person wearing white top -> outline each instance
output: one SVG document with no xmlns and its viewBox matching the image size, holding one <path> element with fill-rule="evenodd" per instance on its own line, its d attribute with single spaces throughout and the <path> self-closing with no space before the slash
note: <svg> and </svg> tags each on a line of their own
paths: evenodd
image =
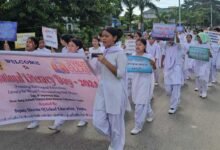
<svg viewBox="0 0 220 150">
<path fill-rule="evenodd" d="M 84 50 L 83 49 L 83 45 L 81 41 L 77 39 L 70 39 L 67 45 L 68 50 L 67 54 L 68 53 L 73 55 L 77 53 L 80 54 L 81 54 L 85 56 Z M 60 130 L 62 125 L 64 124 L 65 120 L 58 118 L 57 118 L 54 123 L 53 125 L 48 127 L 50 130 L 54 130 L 58 131 Z M 88 123 L 85 121 L 80 121 L 77 126 L 80 127 L 84 126 Z"/>
<path fill-rule="evenodd" d="M 191 75 L 192 75 L 194 66 L 194 60 L 188 57 L 188 54 L 190 46 L 191 46 L 195 43 L 192 41 L 192 35 L 190 34 L 189 33 L 186 37 L 186 42 L 182 44 L 183 48 L 185 57 L 184 62 L 184 79 L 187 80 L 188 80 Z"/>
<path fill-rule="evenodd" d="M 73 36 L 68 34 L 65 34 L 60 37 L 60 42 L 63 47 L 61 51 L 61 53 L 68 53 L 68 50 L 67 45 L 69 41 L 69 40 L 73 38 Z"/>
<path fill-rule="evenodd" d="M 126 107 L 128 103 L 127 95 L 126 82 L 126 72 L 127 58 L 123 51 L 122 47 L 115 46 L 115 44 L 121 37 L 123 33 L 120 29 L 110 27 L 102 30 L 102 37 L 103 43 L 105 47 L 104 54 L 98 56 L 98 60 L 101 64 L 100 66 L 101 71 L 99 85 L 97 90 L 96 95 L 94 106 L 93 117 L 93 124 L 96 130 L 108 137 L 110 141 L 110 145 L 108 149 L 111 150 L 123 150 L 125 142 L 125 129 L 124 116 Z"/>
<path fill-rule="evenodd" d="M 217 79 L 217 67 L 216 63 L 217 65 L 217 61 L 220 45 L 217 43 L 211 43 L 211 55 L 212 53 L 211 64 L 210 78 L 209 81 L 211 86 L 213 84 L 211 83 L 216 83 Z"/>
<path fill-rule="evenodd" d="M 92 46 L 94 46 L 89 48 L 89 52 L 90 54 L 93 53 L 103 53 L 104 50 L 102 46 L 101 48 L 99 42 L 100 44 L 100 41 L 98 37 L 93 37 L 92 42 Z"/>
<path fill-rule="evenodd" d="M 91 66 L 96 73 L 96 74 L 99 79 L 100 72 L 99 68 L 101 67 L 97 66 L 100 64 L 96 62 L 98 61 L 97 58 L 98 57 L 92 57 L 92 54 L 103 54 L 104 48 L 100 46 L 100 39 L 97 37 L 93 37 L 92 42 L 92 46 L 94 47 L 90 47 L 89 50 L 89 55 L 90 57 L 89 62 Z"/>
<path fill-rule="evenodd" d="M 45 43 L 43 39 L 40 39 L 39 42 L 39 47 L 37 48 L 38 49 L 33 52 L 46 53 L 51 53 L 51 50 L 50 50 L 45 47 Z"/>
<path fill-rule="evenodd" d="M 199 96 L 202 98 L 206 98 L 207 96 L 208 85 L 210 72 L 211 64 L 211 58 L 209 61 L 195 60 L 195 67 L 196 83 L 196 92 L 198 89 L 199 93 Z M 202 32 L 198 34 L 197 39 L 198 43 L 197 43 L 193 46 L 204 48 L 208 48 L 210 51 L 210 45 L 208 43 L 209 38 L 207 34 L 203 32 Z M 210 54 L 210 59 L 211 57 L 211 52 L 209 52 Z"/>
<path fill-rule="evenodd" d="M 153 56 L 154 59 L 155 57 L 155 61 L 157 69 L 154 70 L 155 85 L 158 85 L 159 83 L 159 66 L 160 68 L 159 62 L 161 61 L 159 61 L 161 53 L 160 55 L 160 51 L 161 52 L 159 44 L 153 39 L 151 39 L 147 41 L 147 44 L 146 48 L 147 52 Z"/>
<path fill-rule="evenodd" d="M 153 73 L 143 73 L 135 72 L 133 73 L 129 73 L 131 78 L 131 92 L 132 100 L 135 105 L 135 127 L 131 130 L 131 134 L 134 135 L 138 134 L 142 129 L 144 124 L 147 117 L 148 112 L 150 111 L 152 112 L 151 106 L 150 101 L 151 103 L 152 93 L 154 87 L 152 84 L 153 79 L 154 81 L 154 77 Z M 145 57 L 149 59 L 153 69 L 156 69 L 156 65 L 154 61 L 154 59 L 150 53 L 146 52 L 146 41 L 145 39 L 141 39 L 136 41 L 136 53 L 133 55 L 136 56 Z M 151 118 L 150 122 L 154 119 L 152 118 Z"/>
<path fill-rule="evenodd" d="M 41 53 L 49 53 L 52 51 L 42 50 L 35 50 L 37 49 L 39 45 L 39 41 L 34 37 L 29 37 L 26 42 L 25 50 L 26 52 Z M 33 120 L 27 127 L 27 129 L 31 129 L 35 128 L 39 126 L 39 121 L 37 120 Z M 10 50 L 9 44 L 8 46 L 7 43 L 5 43 L 7 48 L 9 48 L 6 50 Z"/>
<path fill-rule="evenodd" d="M 162 57 L 162 63 L 161 65 L 163 69 L 164 67 L 164 77 L 165 89 L 167 93 L 170 97 L 170 108 L 168 112 L 170 114 L 174 114 L 177 110 L 180 103 L 181 87 L 183 84 L 184 79 L 183 76 L 183 53 L 180 46 L 178 37 L 176 35 L 177 43 L 174 42 L 174 39 L 167 42 L 166 47 L 165 45 L 165 50 Z"/>
</svg>

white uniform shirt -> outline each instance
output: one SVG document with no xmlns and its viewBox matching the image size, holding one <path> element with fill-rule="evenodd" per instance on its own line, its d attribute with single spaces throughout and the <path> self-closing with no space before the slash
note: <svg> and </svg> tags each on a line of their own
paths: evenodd
<svg viewBox="0 0 220 150">
<path fill-rule="evenodd" d="M 165 50 L 163 55 L 165 56 L 164 63 L 164 79 L 165 85 L 182 85 L 184 80 L 183 75 L 183 52 L 182 52 L 180 44 L 175 44 L 171 46 L 167 44 L 165 47 Z"/>
<path fill-rule="evenodd" d="M 154 86 L 153 87 L 154 82 L 152 82 L 154 79 L 154 74 L 152 73 L 128 73 L 130 74 L 129 76 L 131 79 L 131 92 L 132 100 L 134 103 L 135 104 L 141 104 L 145 105 L 148 104 L 148 103 L 152 97 L 152 93 Z M 149 59 L 154 61 L 154 59 L 151 54 L 144 54 L 143 57 L 145 57 Z"/>
<path fill-rule="evenodd" d="M 48 49 L 44 47 L 44 48 L 41 49 L 39 48 L 36 50 L 32 52 L 36 53 L 51 53 L 51 50 Z"/>
<path fill-rule="evenodd" d="M 209 78 L 211 63 L 211 59 L 208 61 L 193 60 L 195 61 L 195 73 L 196 77 L 199 77 L 201 79 L 207 81 L 205 82 L 209 82 Z M 198 42 L 193 46 L 204 48 L 209 48 L 210 50 L 210 45 L 208 44 L 199 44 Z"/>
<path fill-rule="evenodd" d="M 61 53 L 68 53 L 68 51 L 67 47 L 63 47 L 61 51 Z"/>
<path fill-rule="evenodd" d="M 125 108 L 127 103 L 126 102 L 127 98 L 126 79 L 126 72 L 127 58 L 123 51 L 123 49 L 117 46 L 113 46 L 105 50 L 104 54 L 106 59 L 113 65 L 118 68 L 117 69 L 117 76 L 114 75 L 106 66 L 102 64 L 100 65 L 101 69 L 100 80 L 96 95 L 94 107 L 95 110 L 100 110 L 110 114 L 120 114 L 121 112 L 121 108 Z"/>
</svg>

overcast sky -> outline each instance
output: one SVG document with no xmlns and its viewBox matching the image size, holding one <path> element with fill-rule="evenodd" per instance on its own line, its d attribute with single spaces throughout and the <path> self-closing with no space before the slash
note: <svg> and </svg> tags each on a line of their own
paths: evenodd
<svg viewBox="0 0 220 150">
<path fill-rule="evenodd" d="M 153 1 L 153 3 L 157 6 L 161 8 L 165 8 L 173 6 L 178 6 L 179 4 L 179 0 L 159 0 L 161 1 L 157 2 L 154 0 Z M 139 10 L 137 7 L 134 11 L 135 14 L 138 15 L 140 14 Z M 181 5 L 182 4 L 184 0 L 180 0 L 181 1 Z"/>
</svg>

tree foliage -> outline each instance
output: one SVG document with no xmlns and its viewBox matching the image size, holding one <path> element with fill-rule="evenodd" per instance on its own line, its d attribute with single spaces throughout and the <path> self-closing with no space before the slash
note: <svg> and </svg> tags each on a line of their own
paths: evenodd
<svg viewBox="0 0 220 150">
<path fill-rule="evenodd" d="M 12 0 L 6 1 L 8 0 L 2 0 L 0 3 L 0 20 L 9 21 L 14 21 L 18 22 L 18 32 L 36 32 L 39 36 L 41 33 L 41 27 L 45 26 L 59 29 L 58 30 L 60 34 L 66 32 L 64 26 L 67 22 L 76 24 L 80 30 L 78 34 L 82 33 L 83 34 L 89 34 L 89 37 L 91 37 L 91 34 L 97 34 L 97 29 L 101 28 L 108 24 L 111 24 L 111 16 L 119 16 L 122 8 L 120 0 Z"/>
</svg>

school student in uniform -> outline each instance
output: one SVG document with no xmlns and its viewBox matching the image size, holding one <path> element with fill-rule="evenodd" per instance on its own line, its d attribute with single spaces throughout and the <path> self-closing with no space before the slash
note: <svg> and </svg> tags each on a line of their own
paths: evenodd
<svg viewBox="0 0 220 150">
<path fill-rule="evenodd" d="M 97 37 L 93 37 L 92 42 L 92 46 L 94 46 L 89 48 L 89 52 L 90 54 L 95 53 L 104 53 L 102 52 L 104 51 L 102 46 L 101 48 L 99 42 L 100 44 L 100 39 Z"/>
<path fill-rule="evenodd" d="M 124 53 L 122 48 L 116 45 L 115 45 L 123 35 L 122 30 L 110 27 L 102 30 L 102 41 L 105 47 L 104 54 L 99 56 L 98 55 L 98 60 L 101 64 L 101 71 L 99 84 L 96 95 L 94 107 L 93 118 L 93 124 L 96 129 L 101 133 L 107 136 L 110 141 L 109 150 L 123 150 L 125 142 L 125 129 L 124 116 L 126 107 L 128 103 L 127 97 L 126 80 L 126 71 L 127 59 Z"/>
<path fill-rule="evenodd" d="M 27 40 L 26 44 L 25 51 L 29 52 L 38 53 L 51 53 L 51 51 L 40 51 L 42 52 L 37 51 L 37 49 L 39 45 L 39 41 L 34 37 L 29 37 Z M 39 126 L 39 121 L 37 120 L 33 120 L 27 127 L 27 129 L 31 129 L 36 128 Z"/>
<path fill-rule="evenodd" d="M 192 41 L 192 37 L 193 38 L 191 34 L 187 34 L 186 38 L 186 42 L 184 43 L 183 44 L 183 48 L 185 56 L 184 63 L 184 79 L 187 80 L 189 79 L 193 72 L 194 64 L 194 59 L 189 58 L 188 55 L 189 50 L 190 46 L 191 46 L 195 43 Z"/>
<path fill-rule="evenodd" d="M 217 81 L 217 64 L 216 66 L 217 62 L 218 56 L 220 45 L 217 43 L 213 43 L 209 44 L 211 45 L 211 52 L 212 56 L 211 61 L 211 69 L 210 73 L 209 86 L 212 86 L 212 82 L 214 85 Z"/>
<path fill-rule="evenodd" d="M 131 130 L 131 134 L 134 135 L 135 135 L 141 132 L 149 111 L 153 112 L 151 108 L 151 104 L 150 104 L 152 96 L 152 92 L 154 87 L 152 84 L 152 80 L 154 80 L 154 74 L 152 73 L 138 73 L 134 72 L 136 73 L 128 73 L 131 74 L 131 84 L 132 88 L 131 89 L 132 101 L 134 102 L 135 106 L 135 127 Z M 146 40 L 144 39 L 140 39 L 136 41 L 136 51 L 134 55 L 134 56 L 138 56 L 145 57 L 149 59 L 153 69 L 156 69 L 156 65 L 153 57 L 150 53 L 146 52 Z"/>
<path fill-rule="evenodd" d="M 92 42 L 93 47 L 90 47 L 89 50 L 89 55 L 90 57 L 89 62 L 91 66 L 96 73 L 96 74 L 99 79 L 100 71 L 97 61 L 98 61 L 96 56 L 95 58 L 93 55 L 94 54 L 98 54 L 96 55 L 101 54 L 103 54 L 104 48 L 105 47 L 101 47 L 100 44 L 100 39 L 97 37 L 93 37 Z"/>
<path fill-rule="evenodd" d="M 211 59 L 209 61 L 195 60 L 195 69 L 196 83 L 196 87 L 195 91 L 199 91 L 199 96 L 204 99 L 207 98 L 207 94 L 209 78 L 211 65 Z M 194 45 L 197 47 L 205 48 L 209 49 L 209 55 L 210 59 L 212 56 L 211 55 L 209 42 L 209 38 L 207 34 L 203 32 L 200 32 L 197 36 L 197 40 L 198 42 Z"/>
<path fill-rule="evenodd" d="M 39 47 L 37 48 L 38 49 L 33 52 L 46 53 L 51 53 L 51 50 L 47 49 L 45 46 L 45 42 L 43 38 L 40 38 L 39 41 Z"/>
<path fill-rule="evenodd" d="M 68 53 L 68 50 L 67 45 L 69 41 L 69 40 L 73 38 L 73 36 L 68 34 L 65 34 L 60 37 L 60 42 L 63 47 L 61 51 L 61 53 Z"/>
<path fill-rule="evenodd" d="M 81 41 L 82 40 L 72 38 L 71 40 L 70 38 L 67 44 L 67 49 L 69 50 L 66 52 L 73 55 L 77 53 L 79 54 L 82 54 L 82 56 L 86 56 L 85 55 L 83 48 L 83 45 Z M 58 131 L 61 130 L 61 126 L 64 124 L 65 120 L 58 118 L 55 120 L 53 125 L 48 127 L 50 130 L 54 130 Z M 77 126 L 80 127 L 84 126 L 88 123 L 87 122 L 82 120 L 82 121 L 79 122 Z"/>
<path fill-rule="evenodd" d="M 147 46 L 146 48 L 148 53 L 152 55 L 153 57 L 154 59 L 155 57 L 155 61 L 157 69 L 154 70 L 155 85 L 158 85 L 159 83 L 159 70 L 158 70 L 160 65 L 159 65 L 158 61 L 159 63 L 160 55 L 161 55 L 160 52 L 160 47 L 158 43 L 153 39 L 152 40 L 151 36 L 149 40 L 147 40 Z"/>
<path fill-rule="evenodd" d="M 140 32 L 136 32 L 134 36 L 134 39 L 137 40 L 142 38 L 142 33 Z"/>
<path fill-rule="evenodd" d="M 162 63 L 161 65 L 163 69 L 164 67 L 164 77 L 165 89 L 167 93 L 170 97 L 170 107 L 168 111 L 169 114 L 174 114 L 177 110 L 180 103 L 181 87 L 183 84 L 184 79 L 183 76 L 183 53 L 180 46 L 179 41 L 178 35 L 176 35 L 176 37 L 177 43 L 174 42 L 174 39 L 171 39 L 171 40 L 167 42 L 162 58 Z"/>
</svg>

